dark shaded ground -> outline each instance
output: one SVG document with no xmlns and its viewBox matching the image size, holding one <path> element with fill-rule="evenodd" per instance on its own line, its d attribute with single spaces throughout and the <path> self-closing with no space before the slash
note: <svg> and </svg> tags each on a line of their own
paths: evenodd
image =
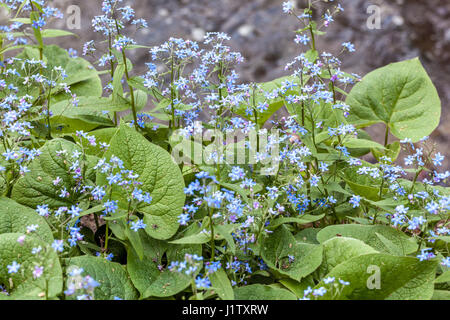
<svg viewBox="0 0 450 320">
<path fill-rule="evenodd" d="M 328 33 L 318 44 L 322 51 L 336 52 L 344 41 L 354 42 L 358 51 L 344 59 L 343 70 L 363 75 L 372 70 L 390 63 L 419 56 L 434 82 L 441 96 L 443 113 L 441 124 L 432 137 L 442 152 L 450 155 L 448 144 L 450 129 L 449 117 L 450 89 L 450 0 L 340 0 L 345 10 L 329 28 Z M 150 31 L 140 31 L 135 38 L 143 45 L 158 45 L 172 36 L 190 38 L 200 41 L 205 32 L 214 31 L 224 31 L 232 36 L 232 47 L 242 53 L 248 61 L 239 68 L 242 81 L 267 81 L 284 75 L 283 69 L 286 62 L 299 53 L 298 48 L 293 42 L 294 33 L 290 32 L 297 28 L 297 20 L 282 13 L 281 6 L 284 0 L 141 0 L 123 2 L 136 8 L 137 16 L 147 19 L 150 26 Z M 80 51 L 83 43 L 91 39 L 100 39 L 99 35 L 93 34 L 90 27 L 92 18 L 100 12 L 101 0 L 79 1 L 56 0 L 52 2 L 64 12 L 69 5 L 75 4 L 80 6 L 82 11 L 82 30 L 75 30 L 81 39 L 66 38 L 59 43 L 66 47 L 72 47 Z M 382 26 L 380 30 L 370 30 L 366 24 L 368 18 L 367 7 L 374 4 L 382 8 Z M 143 70 L 144 64 L 150 58 L 145 49 L 135 53 L 134 61 L 136 66 L 136 71 Z M 370 131 L 374 137 L 381 140 L 382 132 L 376 128 Z M 61 21 L 59 26 L 65 28 L 65 21 Z M 298 0 L 299 8 L 305 2 Z M 450 168 L 450 162 L 446 162 L 446 168 Z"/>
</svg>

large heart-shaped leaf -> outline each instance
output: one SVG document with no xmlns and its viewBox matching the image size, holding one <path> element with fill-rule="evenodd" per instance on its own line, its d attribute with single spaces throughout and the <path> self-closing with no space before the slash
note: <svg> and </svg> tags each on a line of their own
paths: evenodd
<svg viewBox="0 0 450 320">
<path fill-rule="evenodd" d="M 400 139 L 409 138 L 416 141 L 429 134 L 438 126 L 441 112 L 441 103 L 437 91 L 418 58 L 392 64 L 376 70 L 365 76 L 362 81 L 355 86 L 347 97 L 347 103 L 351 108 L 349 121 L 360 127 L 366 127 L 376 123 L 385 123 L 394 135 Z"/>
<path fill-rule="evenodd" d="M 434 281 L 437 264 L 437 261 L 419 261 L 419 259 L 408 257 L 399 257 L 376 253 L 372 254 L 358 256 L 344 262 L 335 267 L 327 276 L 338 278 L 350 282 L 350 285 L 346 286 L 338 297 L 338 299 L 375 300 L 387 299 L 392 300 L 422 300 L 431 299 L 434 289 Z M 330 298 L 330 291 L 323 298 Z M 319 283 L 318 287 L 323 286 L 323 283 Z M 376 284 L 379 279 L 379 285 Z"/>
<path fill-rule="evenodd" d="M 153 199 L 151 204 L 139 207 L 139 211 L 144 214 L 144 221 L 147 225 L 146 231 L 151 236 L 157 239 L 167 239 L 173 236 L 179 228 L 178 217 L 182 211 L 185 199 L 184 188 L 184 182 L 181 171 L 174 161 L 169 153 L 160 147 L 153 144 L 148 141 L 140 134 L 125 124 L 123 124 L 111 140 L 109 150 L 105 155 L 107 159 L 114 155 L 121 159 L 124 163 L 125 168 L 132 170 L 139 175 L 138 181 L 142 182 L 141 189 L 145 192 L 149 192 Z M 121 191 L 118 189 L 113 193 L 113 197 L 119 199 L 126 209 L 127 202 L 126 199 Z M 99 185 L 106 184 L 106 179 L 104 175 L 99 175 L 97 181 Z"/>
<path fill-rule="evenodd" d="M 33 232 L 33 236 L 46 242 L 50 243 L 54 240 L 51 229 L 43 217 L 39 216 L 36 211 L 27 207 L 23 206 L 8 198 L 0 198 L 0 234 L 9 233 L 19 233 L 26 234 L 28 226 L 38 226 L 35 232 Z"/>
<path fill-rule="evenodd" d="M 63 198 L 59 197 L 60 191 L 64 186 L 69 192 L 75 185 L 75 181 L 69 171 L 70 163 L 67 162 L 64 157 L 56 155 L 58 151 L 66 150 L 67 154 L 71 155 L 73 151 L 81 152 L 81 149 L 76 145 L 64 139 L 54 139 L 46 143 L 40 150 L 42 152 L 40 156 L 33 160 L 29 168 L 30 171 L 18 180 L 13 189 L 11 197 L 19 203 L 35 209 L 39 205 L 46 204 L 53 208 L 70 205 L 77 201 L 71 198 Z M 54 186 L 53 182 L 57 177 L 61 178 L 63 185 Z"/>
<path fill-rule="evenodd" d="M 74 267 L 82 268 L 84 271 L 83 275 L 89 275 L 101 285 L 94 289 L 94 298 L 97 300 L 112 300 L 116 298 L 127 300 L 133 300 L 137 299 L 137 294 L 131 282 L 124 266 L 117 263 L 111 262 L 103 258 L 88 256 L 82 256 L 78 257 L 72 258 L 68 261 L 68 266 L 67 270 L 70 272 Z"/>
<path fill-rule="evenodd" d="M 337 225 L 329 226 L 323 229 L 318 233 L 317 238 L 322 244 L 327 240 L 339 236 L 352 238 L 360 240 L 380 252 L 391 253 L 391 249 L 387 247 L 377 234 L 381 235 L 387 239 L 401 251 L 403 255 L 410 254 L 417 251 L 418 246 L 415 240 L 409 237 L 400 231 L 390 226 L 378 225 L 366 225 L 349 224 L 345 225 Z"/>
<path fill-rule="evenodd" d="M 14 187 L 12 192 L 12 196 L 17 202 L 28 206 L 34 208 L 38 205 L 47 204 L 53 207 L 68 205 L 68 199 L 58 197 L 58 192 L 61 188 L 53 185 L 52 181 L 58 177 L 70 188 L 73 184 L 73 180 L 69 173 L 69 167 L 64 158 L 57 155 L 57 151 L 66 150 L 69 154 L 78 149 L 76 145 L 68 141 L 61 139 L 56 139 L 46 143 L 41 149 L 41 155 L 32 161 L 31 165 L 29 166 L 30 172 L 20 178 Z"/>
<path fill-rule="evenodd" d="M 10 294 L 9 298 L 14 299 L 30 299 L 34 300 L 57 297 L 62 291 L 63 286 L 62 269 L 57 255 L 51 247 L 45 242 L 37 238 L 31 236 L 18 233 L 8 233 L 6 234 L 0 234 L 0 285 L 4 286 Z M 16 273 L 9 274 L 7 266 L 11 265 L 15 262 L 21 265 Z M 32 274 L 36 267 L 43 267 L 42 274 L 38 277 Z M 40 253 L 32 254 L 33 249 L 41 247 Z M 21 237 L 25 238 L 19 239 Z"/>
<path fill-rule="evenodd" d="M 315 271 L 320 265 L 322 261 L 322 257 L 323 249 L 321 245 L 317 245 L 297 242 L 293 235 L 289 232 L 285 226 L 281 226 L 272 234 L 263 241 L 261 254 L 268 266 L 298 281 Z"/>
<path fill-rule="evenodd" d="M 338 265 L 354 257 L 366 254 L 377 253 L 377 251 L 368 245 L 361 241 L 356 239 L 343 237 L 336 237 L 328 240 L 323 243 L 323 261 L 321 267 L 321 272 L 325 274 Z"/>
<path fill-rule="evenodd" d="M 185 253 L 201 255 L 201 245 L 187 245 L 183 246 L 177 245 L 170 245 L 164 242 L 150 238 L 147 234 L 143 234 L 141 238 L 144 249 L 144 256 L 142 260 L 138 257 L 137 253 L 133 250 L 128 250 L 128 258 L 127 269 L 133 283 L 141 294 L 141 298 L 156 297 L 168 297 L 179 293 L 190 285 L 192 277 L 183 273 L 172 272 L 167 269 L 158 269 L 162 264 L 162 257 L 166 252 L 169 263 L 173 261 L 185 261 Z"/>
</svg>

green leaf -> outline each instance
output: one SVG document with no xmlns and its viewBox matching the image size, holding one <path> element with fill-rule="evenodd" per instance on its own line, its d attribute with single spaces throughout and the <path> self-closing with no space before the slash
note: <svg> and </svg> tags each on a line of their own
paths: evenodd
<svg viewBox="0 0 450 320">
<path fill-rule="evenodd" d="M 374 141 L 369 140 L 365 139 L 351 139 L 349 140 L 348 140 L 343 143 L 345 147 L 352 148 L 373 148 L 386 149 L 382 145 Z"/>
<path fill-rule="evenodd" d="M 64 139 L 55 139 L 47 142 L 40 150 L 41 155 L 33 160 L 29 166 L 30 171 L 20 178 L 14 186 L 12 192 L 12 198 L 19 203 L 35 209 L 39 205 L 46 204 L 53 208 L 71 205 L 73 200 L 59 197 L 60 191 L 64 186 L 69 191 L 77 184 L 69 172 L 70 165 L 63 157 L 57 156 L 57 151 L 66 150 L 70 155 L 75 150 L 81 153 L 81 149 L 76 145 Z M 53 181 L 59 176 L 62 180 L 62 185 L 54 186 Z"/>
<path fill-rule="evenodd" d="M 355 257 L 340 264 L 331 271 L 327 276 L 334 277 L 350 282 L 350 285 L 344 288 L 338 299 L 367 300 L 378 300 L 382 299 L 395 300 L 424 300 L 431 299 L 434 289 L 434 279 L 437 265 L 437 261 L 426 261 L 420 262 L 419 259 L 408 257 L 399 257 L 382 254 L 368 254 Z M 378 274 L 380 283 L 378 289 L 374 280 Z M 317 287 L 323 286 L 322 281 Z M 329 293 L 323 297 L 328 298 Z"/>
<path fill-rule="evenodd" d="M 222 269 L 219 269 L 219 270 L 209 275 L 209 278 L 213 287 L 219 296 L 222 300 L 234 300 L 234 292 L 230 281 L 228 277 L 226 272 Z"/>
<path fill-rule="evenodd" d="M 385 150 L 382 150 L 378 148 L 375 148 L 371 150 L 375 158 L 380 162 L 381 158 L 385 156 L 389 158 L 393 161 L 396 161 L 401 151 L 401 145 L 399 141 L 395 141 L 395 142 L 386 146 Z"/>
<path fill-rule="evenodd" d="M 228 242 L 228 246 L 232 254 L 236 254 L 236 245 L 233 237 L 231 234 L 236 228 L 238 226 L 234 225 L 215 225 L 215 231 Z"/>
<path fill-rule="evenodd" d="M 174 272 L 170 271 L 166 268 L 159 269 L 158 267 L 163 265 L 162 260 L 165 253 L 167 254 L 167 264 L 173 261 L 185 261 L 185 253 L 201 255 L 201 246 L 197 245 L 189 246 L 169 245 L 162 241 L 150 238 L 149 236 L 144 234 L 141 238 L 144 250 L 144 258 L 140 260 L 135 251 L 131 250 L 128 251 L 127 268 L 129 274 L 134 285 L 141 294 L 141 298 L 156 297 L 170 297 L 180 292 L 188 287 L 191 283 L 192 278 L 183 272 Z"/>
<path fill-rule="evenodd" d="M 376 201 L 380 201 L 380 195 L 381 179 L 374 179 L 368 175 L 361 175 L 357 172 L 360 167 L 349 167 L 342 172 L 343 178 L 348 185 L 354 193 L 363 197 L 370 200 Z M 373 165 L 363 162 L 363 166 L 375 168 Z"/>
<path fill-rule="evenodd" d="M 40 48 L 43 48 L 44 46 L 43 42 L 42 35 L 40 28 L 34 28 L 34 27 L 32 28 L 36 39 Z M 33 22 L 38 21 L 40 17 L 38 12 L 34 11 L 30 13 L 30 18 L 32 21 Z"/>
<path fill-rule="evenodd" d="M 306 228 L 295 234 L 295 239 L 299 242 L 309 243 L 314 244 L 319 244 L 319 242 L 317 240 L 317 233 L 322 229 L 314 228 Z"/>
<path fill-rule="evenodd" d="M 434 290 L 433 296 L 432 296 L 431 300 L 450 300 L 450 291 L 444 290 Z"/>
<path fill-rule="evenodd" d="M 303 298 L 304 296 L 304 292 L 308 287 L 312 287 L 315 286 L 314 280 L 313 280 L 312 276 L 309 276 L 305 278 L 300 282 L 292 279 L 283 279 L 279 280 L 280 283 L 292 292 L 299 298 Z"/>
<path fill-rule="evenodd" d="M 89 136 L 95 136 L 97 145 L 93 146 L 85 139 L 81 140 L 83 146 L 87 154 L 99 157 L 103 157 L 105 150 L 101 147 L 100 143 L 104 143 L 109 144 L 110 141 L 115 134 L 119 128 L 114 127 L 112 128 L 108 128 L 100 129 L 93 131 L 89 132 Z M 74 139 L 78 139 L 80 138 L 75 138 L 75 134 L 73 134 Z"/>
<path fill-rule="evenodd" d="M 126 300 L 133 300 L 137 299 L 137 294 L 127 274 L 125 267 L 117 263 L 109 261 L 103 258 L 90 256 L 82 256 L 73 258 L 67 260 L 68 266 L 68 274 L 74 267 L 83 268 L 84 270 L 83 276 L 88 275 L 97 281 L 101 285 L 94 289 L 94 298 L 97 300 L 112 300 L 116 297 Z"/>
<path fill-rule="evenodd" d="M 46 72 L 49 78 L 51 75 L 51 71 L 54 67 L 59 66 L 63 67 L 65 69 L 68 76 L 63 82 L 70 85 L 72 93 L 76 94 L 78 97 L 87 96 L 94 96 L 99 97 L 102 95 L 103 89 L 102 82 L 95 69 L 88 61 L 82 58 L 70 58 L 70 57 L 67 51 L 55 45 L 49 45 L 44 47 L 44 55 L 48 61 Z M 71 96 L 62 91 L 61 91 L 53 93 L 52 104 L 69 98 Z"/>
<path fill-rule="evenodd" d="M 113 102 L 117 102 L 118 101 L 118 97 L 123 97 L 123 93 L 122 79 L 125 73 L 125 64 L 121 63 L 122 64 L 118 64 L 114 72 L 113 80 L 112 85 L 113 85 L 113 89 L 112 98 Z"/>
<path fill-rule="evenodd" d="M 287 290 L 279 288 L 274 288 L 269 286 L 257 284 L 250 285 L 241 287 L 234 289 L 235 300 L 298 300 L 294 294 Z"/>
<path fill-rule="evenodd" d="M 205 233 L 201 232 L 196 234 L 187 236 L 177 240 L 171 241 L 168 243 L 175 244 L 202 244 L 210 242 L 211 236 Z M 215 237 L 218 238 L 218 236 Z"/>
<path fill-rule="evenodd" d="M 18 238 L 24 235 L 17 233 L 9 233 L 7 234 L 0 234 L 0 284 L 4 285 L 10 293 L 9 299 L 27 299 L 36 300 L 45 298 L 45 292 L 47 291 L 48 298 L 54 298 L 62 292 L 63 286 L 63 282 L 61 266 L 57 255 L 53 249 L 45 242 L 29 235 L 25 236 L 24 242 L 19 242 Z M 20 268 L 18 272 L 14 274 L 8 274 L 7 265 L 11 265 L 15 261 L 20 264 Z M 33 272 L 36 265 L 44 268 L 42 276 L 38 278 L 33 278 Z M 41 253 L 35 255 L 32 254 L 32 249 L 42 247 Z"/>
<path fill-rule="evenodd" d="M 43 217 L 39 216 L 36 211 L 27 207 L 23 206 L 8 198 L 0 198 L 0 234 L 11 233 L 18 233 L 27 234 L 27 227 L 33 225 L 37 225 L 38 227 L 36 231 L 31 235 L 48 243 L 53 242 L 53 237 L 51 229 Z"/>
<path fill-rule="evenodd" d="M 341 263 L 342 263 L 350 259 L 361 255 L 373 253 L 377 253 L 377 251 L 368 245 L 361 241 L 356 239 L 343 237 L 336 237 L 328 240 L 323 243 L 323 262 L 321 266 L 321 271 L 325 274 Z"/>
<path fill-rule="evenodd" d="M 67 36 L 75 36 L 77 35 L 73 33 L 65 30 L 53 29 L 44 29 L 46 30 L 41 30 L 42 38 L 51 38 Z"/>
<path fill-rule="evenodd" d="M 128 228 L 124 228 L 124 231 L 126 236 L 130 242 L 133 248 L 137 254 L 140 260 L 142 260 L 144 255 L 144 250 L 140 234 L 140 232 L 136 232 Z"/>
<path fill-rule="evenodd" d="M 410 238 L 402 232 L 392 227 L 381 225 L 373 225 L 369 226 L 365 225 L 349 224 L 345 225 L 337 225 L 329 226 L 323 229 L 318 233 L 317 238 L 321 244 L 327 240 L 339 236 L 352 238 L 361 240 L 362 241 L 380 252 L 390 253 L 390 251 L 377 235 L 377 233 L 389 240 L 399 248 L 404 255 L 413 253 L 417 251 L 418 246 L 414 239 Z"/>
<path fill-rule="evenodd" d="M 402 249 L 390 240 L 385 237 L 381 234 L 376 232 L 376 235 L 386 248 L 388 252 L 389 253 L 393 255 L 402 256 L 404 255 Z"/>
<path fill-rule="evenodd" d="M 272 230 L 283 224 L 293 223 L 300 224 L 307 224 L 321 220 L 325 215 L 326 214 L 321 214 L 323 215 L 305 215 L 297 217 L 284 217 L 278 218 L 272 221 L 269 226 Z"/>
<path fill-rule="evenodd" d="M 349 122 L 361 127 L 366 127 L 376 123 L 385 123 L 396 137 L 401 139 L 410 138 L 415 142 L 432 133 L 439 123 L 441 111 L 441 104 L 437 91 L 418 58 L 392 64 L 376 70 L 365 76 L 361 82 L 354 86 L 347 98 L 347 103 L 351 108 Z"/>
<path fill-rule="evenodd" d="M 291 278 L 298 281 L 312 273 L 319 267 L 322 262 L 322 257 L 323 249 L 321 245 L 316 245 L 305 243 L 300 243 L 296 241 L 292 234 L 288 231 L 286 227 L 282 226 L 262 242 L 261 256 L 270 268 L 276 269 L 280 273 L 287 275 Z M 294 261 L 290 262 L 289 260 L 289 256 L 294 256 Z"/>
<path fill-rule="evenodd" d="M 102 126 L 111 127 L 115 124 L 108 116 L 104 114 L 100 104 L 95 107 L 88 107 L 80 106 L 76 107 L 72 106 L 70 101 L 65 100 L 57 103 L 50 107 L 53 114 L 51 121 L 52 128 L 58 131 L 73 132 L 80 130 L 90 130 L 88 128 Z M 84 102 L 87 100 L 97 99 L 101 98 L 90 97 L 88 98 L 82 98 Z M 70 122 L 66 119 L 70 119 L 75 120 Z"/>
<path fill-rule="evenodd" d="M 178 217 L 182 212 L 185 200 L 184 187 L 184 180 L 179 168 L 172 159 L 170 154 L 163 149 L 149 142 L 140 134 L 125 124 L 122 124 L 119 129 L 110 142 L 110 147 L 105 155 L 107 159 L 114 155 L 121 159 L 124 163 L 125 168 L 132 170 L 139 175 L 138 181 L 142 182 L 140 188 L 145 192 L 149 192 L 153 199 L 151 205 L 143 205 L 139 207 L 139 212 L 144 213 L 144 221 L 147 226 L 146 230 L 149 235 L 157 239 L 168 239 L 174 235 L 179 228 Z M 119 200 L 126 210 L 127 204 L 126 195 L 123 194 L 122 189 L 114 189 L 113 198 Z M 106 177 L 100 174 L 97 179 L 97 183 L 101 185 L 106 183 Z"/>
<path fill-rule="evenodd" d="M 442 274 L 437 278 L 436 277 L 435 283 L 443 283 L 450 282 L 450 270 L 447 271 Z"/>
</svg>

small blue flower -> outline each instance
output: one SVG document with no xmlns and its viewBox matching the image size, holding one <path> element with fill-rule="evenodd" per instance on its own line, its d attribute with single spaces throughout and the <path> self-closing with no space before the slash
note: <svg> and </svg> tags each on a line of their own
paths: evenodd
<svg viewBox="0 0 450 320">
<path fill-rule="evenodd" d="M 51 246 L 52 246 L 52 247 L 55 251 L 56 252 L 63 252 L 64 250 L 64 245 L 63 240 L 54 240 L 54 241 Z"/>
<path fill-rule="evenodd" d="M 140 228 L 141 229 L 145 229 L 147 225 L 145 224 L 144 223 L 142 219 L 140 219 L 136 221 L 131 223 L 131 228 L 133 231 L 138 232 Z"/>
<path fill-rule="evenodd" d="M 21 266 L 20 264 L 19 264 L 15 261 L 13 261 L 11 265 L 7 265 L 8 273 L 11 274 L 17 273 Z"/>
<path fill-rule="evenodd" d="M 356 208 L 360 206 L 361 197 L 356 195 L 354 195 L 354 197 L 353 195 L 349 201 L 350 204 L 353 205 L 353 208 Z"/>
<path fill-rule="evenodd" d="M 190 220 L 191 219 L 189 214 L 181 214 L 177 217 L 179 218 L 177 222 L 181 224 L 179 225 L 186 226 Z"/>
</svg>

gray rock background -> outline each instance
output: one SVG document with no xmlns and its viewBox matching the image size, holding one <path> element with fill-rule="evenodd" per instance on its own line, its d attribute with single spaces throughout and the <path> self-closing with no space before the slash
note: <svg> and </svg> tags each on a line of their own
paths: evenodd
<svg viewBox="0 0 450 320">
<path fill-rule="evenodd" d="M 438 149 L 450 156 L 448 145 L 450 129 L 449 117 L 450 89 L 450 0 L 340 0 L 345 10 L 328 29 L 327 35 L 321 38 L 318 47 L 322 51 L 337 52 L 342 42 L 350 41 L 356 44 L 357 52 L 344 58 L 343 70 L 363 75 L 372 70 L 390 63 L 419 56 L 441 95 L 443 114 L 441 124 L 431 138 L 438 144 Z M 247 62 L 239 67 L 242 81 L 267 81 L 284 75 L 284 64 L 298 53 L 298 46 L 292 42 L 294 36 L 292 32 L 298 28 L 296 19 L 283 14 L 281 7 L 284 0 L 137 0 L 123 2 L 135 8 L 138 17 L 146 18 L 151 30 L 139 31 L 134 37 L 141 45 L 158 45 L 172 36 L 190 38 L 199 41 L 205 32 L 214 31 L 223 31 L 232 36 L 231 46 L 245 56 Z M 93 33 L 90 26 L 93 17 L 101 13 L 101 0 L 86 0 L 80 1 L 54 0 L 53 3 L 65 13 L 69 5 L 77 5 L 81 8 L 82 18 L 81 30 L 72 30 L 79 35 L 79 39 L 67 38 L 59 42 L 62 46 L 76 48 L 80 53 L 83 42 L 92 39 L 102 39 L 99 35 Z M 382 25 L 380 30 L 370 30 L 366 23 L 369 16 L 366 9 L 371 5 L 378 5 L 382 11 Z M 146 49 L 134 52 L 135 72 L 144 71 L 144 63 L 150 59 Z M 384 129 L 376 127 L 370 130 L 373 138 L 382 141 Z M 66 28 L 65 21 L 59 21 L 57 27 Z M 302 7 L 306 1 L 297 0 L 298 7 Z M 450 168 L 449 160 L 445 168 Z"/>
</svg>

